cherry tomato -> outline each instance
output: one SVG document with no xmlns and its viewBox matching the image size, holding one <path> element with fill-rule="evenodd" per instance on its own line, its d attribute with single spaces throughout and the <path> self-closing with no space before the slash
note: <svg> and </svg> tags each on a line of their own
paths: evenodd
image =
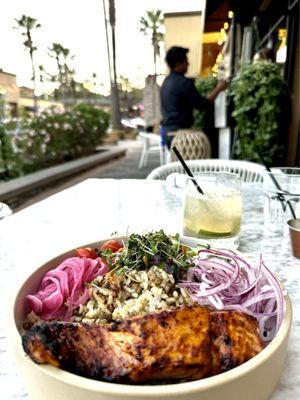
<svg viewBox="0 0 300 400">
<path fill-rule="evenodd" d="M 187 253 L 187 248 L 184 246 L 182 246 L 182 253 L 185 254 Z"/>
<path fill-rule="evenodd" d="M 94 250 L 90 248 L 79 248 L 75 250 L 78 257 L 83 258 L 87 258 L 96 259 L 98 256 L 97 252 Z"/>
<path fill-rule="evenodd" d="M 102 244 L 101 249 L 102 250 L 110 250 L 114 253 L 118 251 L 119 249 L 123 247 L 122 244 L 115 240 L 109 240 Z"/>
</svg>

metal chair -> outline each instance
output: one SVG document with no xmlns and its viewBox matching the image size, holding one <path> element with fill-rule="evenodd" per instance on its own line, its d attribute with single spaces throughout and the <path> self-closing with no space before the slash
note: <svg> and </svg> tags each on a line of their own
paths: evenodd
<svg viewBox="0 0 300 400">
<path fill-rule="evenodd" d="M 264 166 L 252 162 L 236 160 L 218 159 L 203 159 L 199 160 L 190 160 L 186 162 L 193 173 L 202 172 L 229 172 L 238 174 L 243 182 L 262 182 L 263 178 L 263 173 L 265 170 Z M 147 177 L 146 179 L 161 180 L 166 180 L 167 176 L 173 173 L 184 173 L 184 170 L 182 166 L 179 162 L 172 162 L 154 169 Z"/>
</svg>

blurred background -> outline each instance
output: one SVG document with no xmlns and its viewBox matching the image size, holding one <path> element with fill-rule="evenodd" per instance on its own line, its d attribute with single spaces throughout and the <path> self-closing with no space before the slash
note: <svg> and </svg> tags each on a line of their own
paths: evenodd
<svg viewBox="0 0 300 400">
<path fill-rule="evenodd" d="M 166 50 L 175 45 L 189 48 L 189 76 L 193 78 L 199 92 L 205 96 L 216 86 L 218 80 L 230 78 L 232 83 L 229 89 L 220 95 L 211 114 L 195 111 L 195 128 L 204 131 L 210 138 L 215 156 L 222 158 L 237 158 L 257 161 L 256 146 L 263 144 L 267 160 L 272 165 L 280 151 L 282 165 L 299 166 L 299 1 L 253 0 L 245 2 L 234 0 L 160 0 L 89 0 L 72 2 L 68 0 L 26 0 L 11 0 L 2 7 L 0 18 L 0 153 L 0 179 L 5 180 L 93 153 L 99 144 L 113 144 L 124 138 L 134 139 L 140 130 L 159 133 L 161 119 L 159 95 L 160 87 L 168 71 L 164 61 Z M 265 63 L 257 67 L 254 56 L 262 49 L 272 51 L 259 56 Z M 272 54 L 270 60 L 265 54 Z M 281 138 L 279 147 L 277 137 Z"/>
</svg>

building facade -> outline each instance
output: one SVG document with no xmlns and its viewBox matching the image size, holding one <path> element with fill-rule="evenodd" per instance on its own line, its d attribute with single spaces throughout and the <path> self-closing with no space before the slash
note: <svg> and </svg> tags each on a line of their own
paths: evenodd
<svg viewBox="0 0 300 400">
<path fill-rule="evenodd" d="M 34 109 L 34 93 L 33 89 L 24 86 L 18 87 L 16 80 L 16 75 L 8 72 L 6 72 L 0 69 L 0 94 L 1 108 L 0 117 L 4 118 L 7 117 L 18 117 L 23 111 L 32 112 Z M 51 107 L 63 107 L 62 103 L 55 101 L 51 101 L 43 99 L 38 99 L 38 108 L 41 110 Z"/>
<path fill-rule="evenodd" d="M 202 11 L 193 11 L 189 12 L 164 13 L 165 35 L 165 48 L 166 52 L 171 46 L 179 46 L 189 48 L 189 52 L 188 56 L 189 60 L 189 64 L 188 76 L 193 77 L 199 76 L 201 63 L 202 47 L 202 36 L 203 26 Z"/>
</svg>

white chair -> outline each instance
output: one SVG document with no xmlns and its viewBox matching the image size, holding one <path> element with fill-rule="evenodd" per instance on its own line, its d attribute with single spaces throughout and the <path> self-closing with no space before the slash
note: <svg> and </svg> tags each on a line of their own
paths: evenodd
<svg viewBox="0 0 300 400">
<path fill-rule="evenodd" d="M 0 202 L 0 220 L 1 220 L 11 215 L 12 215 L 13 212 L 12 211 L 8 205 L 2 202 Z"/>
<path fill-rule="evenodd" d="M 140 169 L 146 166 L 148 161 L 148 157 L 150 153 L 158 153 L 159 151 L 160 157 L 160 164 L 162 165 L 166 163 L 167 151 L 167 149 L 161 143 L 161 139 L 160 135 L 152 133 L 144 132 L 139 132 L 139 137 L 141 138 L 143 146 L 138 168 Z"/>
<path fill-rule="evenodd" d="M 263 173 L 266 168 L 262 165 L 247 161 L 218 159 L 202 159 L 200 160 L 190 160 L 185 162 L 193 173 L 202 172 L 229 172 L 238 174 L 243 182 L 262 182 L 263 178 Z M 167 176 L 173 173 L 184 173 L 184 170 L 180 162 L 172 162 L 154 169 L 147 177 L 146 179 L 162 180 L 166 180 Z"/>
</svg>

